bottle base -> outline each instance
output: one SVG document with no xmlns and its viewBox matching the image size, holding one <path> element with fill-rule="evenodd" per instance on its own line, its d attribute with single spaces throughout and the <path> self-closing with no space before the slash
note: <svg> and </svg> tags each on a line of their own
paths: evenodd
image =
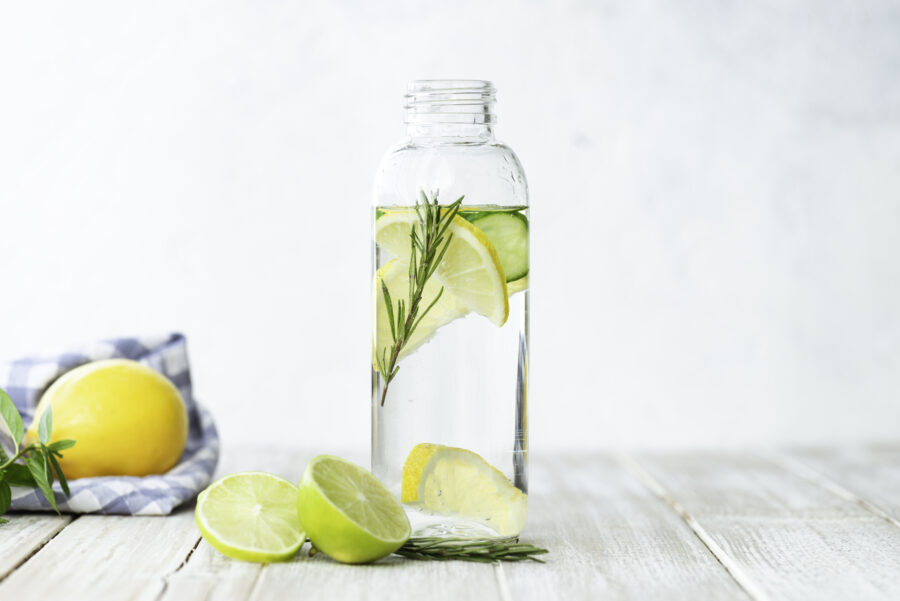
<svg viewBox="0 0 900 601">
<path fill-rule="evenodd" d="M 506 538 L 483 523 L 453 514 L 440 514 L 432 513 L 408 503 L 403 506 L 410 522 L 413 537 L 446 537 L 475 538 Z"/>
</svg>

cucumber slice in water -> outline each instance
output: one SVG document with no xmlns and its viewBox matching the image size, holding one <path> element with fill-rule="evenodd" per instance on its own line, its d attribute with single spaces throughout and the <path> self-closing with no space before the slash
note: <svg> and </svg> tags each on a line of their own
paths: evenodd
<svg viewBox="0 0 900 601">
<path fill-rule="evenodd" d="M 529 227 L 527 218 L 520 213 L 496 212 L 487 212 L 471 220 L 472 224 L 483 232 L 494 246 L 505 274 L 507 282 L 517 280 L 528 274 L 529 268 Z"/>
</svg>

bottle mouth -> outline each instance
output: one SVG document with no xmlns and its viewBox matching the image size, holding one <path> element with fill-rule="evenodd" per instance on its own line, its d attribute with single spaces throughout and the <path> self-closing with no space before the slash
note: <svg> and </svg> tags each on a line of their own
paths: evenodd
<svg viewBox="0 0 900 601">
<path fill-rule="evenodd" d="M 491 124 L 498 120 L 493 110 L 496 99 L 496 89 L 490 81 L 478 80 L 415 80 L 408 83 L 405 97 L 406 123 L 418 125 L 439 124 Z"/>
</svg>

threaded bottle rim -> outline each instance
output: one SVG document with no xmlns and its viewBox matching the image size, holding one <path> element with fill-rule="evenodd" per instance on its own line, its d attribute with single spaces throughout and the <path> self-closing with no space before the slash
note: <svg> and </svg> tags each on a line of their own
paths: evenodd
<svg viewBox="0 0 900 601">
<path fill-rule="evenodd" d="M 478 80 L 414 80 L 409 83 L 405 97 L 406 123 L 416 125 L 441 124 L 491 124 L 497 122 L 497 117 L 494 113 L 494 105 L 496 101 L 496 89 L 490 81 Z"/>
</svg>

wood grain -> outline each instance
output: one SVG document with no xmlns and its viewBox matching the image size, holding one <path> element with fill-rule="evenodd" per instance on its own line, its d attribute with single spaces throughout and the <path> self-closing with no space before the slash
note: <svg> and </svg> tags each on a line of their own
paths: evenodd
<svg viewBox="0 0 900 601">
<path fill-rule="evenodd" d="M 462 599 L 501 599 L 493 565 L 465 562 L 416 562 L 393 556 L 368 565 L 343 565 L 321 555 L 310 558 L 301 555 L 292 562 L 264 566 L 250 601 L 263 601 L 301 596 L 304 600 L 323 601 L 391 598 L 391 600 L 428 601 L 458 601 Z"/>
<path fill-rule="evenodd" d="M 165 587 L 160 593 L 158 599 L 168 601 L 182 600 L 189 601 L 200 599 L 215 601 L 245 600 L 249 598 L 262 567 L 260 564 L 242 562 L 230 559 L 221 554 L 204 541 L 198 539 L 198 545 L 185 565 L 165 577 Z"/>
<path fill-rule="evenodd" d="M 0 526 L 0 582 L 22 563 L 35 553 L 44 545 L 71 522 L 73 517 L 42 514 L 13 514 L 5 516 L 11 521 Z"/>
<path fill-rule="evenodd" d="M 874 512 L 886 516 L 900 527 L 900 445 L 883 444 L 860 447 L 828 448 L 797 450 L 784 453 L 786 457 L 811 470 L 821 479 L 821 484 L 832 489 L 835 493 L 860 503 Z"/>
<path fill-rule="evenodd" d="M 521 540 L 550 548 L 546 565 L 529 563 L 505 564 L 504 569 L 512 599 L 665 599 L 678 600 L 749 599 L 734 580 L 677 514 L 617 462 L 608 457 L 582 455 L 545 462 L 534 462 L 530 479 L 533 484 L 529 520 Z"/>
<path fill-rule="evenodd" d="M 192 601 L 196 599 L 229 601 L 245 599 L 264 600 L 301 597 L 305 600 L 326 600 L 380 598 L 389 590 L 391 599 L 429 600 L 500 599 L 492 565 L 455 562 L 410 562 L 394 556 L 369 565 L 355 566 L 339 564 L 320 554 L 308 557 L 308 545 L 290 562 L 262 565 L 235 561 L 223 556 L 202 540 L 185 566 L 167 578 L 167 586 L 160 596 L 162 601 Z"/>
<path fill-rule="evenodd" d="M 173 571 L 182 563 L 196 543 L 197 537 L 191 512 L 183 510 L 167 517 L 99 516 L 94 515 L 82 516 L 75 520 L 0 584 L 0 599 L 14 599 L 18 601 L 43 600 L 63 597 L 73 599 L 154 599 L 164 586 L 164 576 Z"/>
<path fill-rule="evenodd" d="M 789 470 L 772 459 L 744 453 L 697 453 L 673 455 L 647 455 L 639 457 L 637 467 L 657 493 L 679 512 L 748 592 L 756 599 L 817 600 L 872 599 L 897 600 L 900 593 L 900 529 L 856 503 L 849 501 Z"/>
</svg>

